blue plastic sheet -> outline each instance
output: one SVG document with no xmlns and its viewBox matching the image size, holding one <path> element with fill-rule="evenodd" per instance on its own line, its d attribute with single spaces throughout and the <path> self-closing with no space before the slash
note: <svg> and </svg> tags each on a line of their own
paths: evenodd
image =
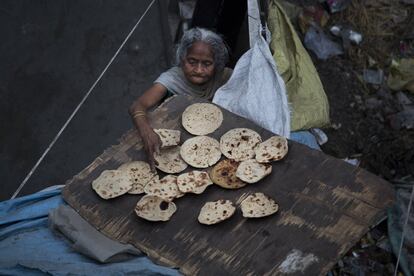
<svg viewBox="0 0 414 276">
<path fill-rule="evenodd" d="M 135 257 L 126 261 L 116 263 L 102 264 L 97 262 L 74 251 L 64 237 L 57 235 L 48 228 L 48 212 L 64 203 L 61 196 L 61 187 L 36 193 L 31 195 L 11 200 L 0 202 L 0 275 L 44 275 L 48 274 L 57 275 L 180 275 L 177 270 L 168 268 L 154 264 L 145 256 Z"/>
<path fill-rule="evenodd" d="M 302 144 L 306 145 L 312 149 L 321 150 L 320 146 L 319 146 L 315 137 L 310 131 L 297 131 L 295 132 L 291 132 L 290 136 L 290 140 L 292 140 Z"/>
</svg>

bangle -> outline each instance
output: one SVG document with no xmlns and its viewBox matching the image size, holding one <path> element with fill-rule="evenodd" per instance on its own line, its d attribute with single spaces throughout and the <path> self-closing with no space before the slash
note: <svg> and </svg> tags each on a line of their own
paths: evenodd
<svg viewBox="0 0 414 276">
<path fill-rule="evenodd" d="M 132 118 L 140 117 L 144 117 L 146 116 L 146 112 L 144 111 L 139 110 L 139 111 L 134 112 L 131 116 L 132 116 Z"/>
</svg>

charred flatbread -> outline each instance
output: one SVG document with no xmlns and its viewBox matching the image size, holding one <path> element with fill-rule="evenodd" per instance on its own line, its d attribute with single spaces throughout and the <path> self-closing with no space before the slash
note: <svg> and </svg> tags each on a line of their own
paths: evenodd
<svg viewBox="0 0 414 276">
<path fill-rule="evenodd" d="M 180 154 L 183 160 L 190 165 L 196 168 L 206 168 L 213 165 L 218 162 L 221 157 L 220 145 L 218 141 L 213 138 L 206 136 L 198 136 L 189 139 L 184 142 L 181 148 Z"/>
<path fill-rule="evenodd" d="M 200 211 L 198 218 L 198 221 L 202 224 L 210 225 L 218 223 L 225 220 L 229 218 L 234 214 L 236 209 L 231 201 L 227 200 L 219 200 L 212 202 L 208 202 L 204 205 Z"/>
<path fill-rule="evenodd" d="M 185 109 L 182 115 L 182 124 L 185 129 L 190 133 L 194 135 L 206 135 L 215 131 L 222 123 L 223 119 L 223 115 L 220 109 L 216 106 L 212 104 L 208 103 L 197 103 L 189 106 Z"/>
<path fill-rule="evenodd" d="M 262 193 L 256 193 L 251 195 L 250 195 L 241 202 L 240 206 L 242 211 L 243 217 L 250 218 L 256 218 L 268 216 L 273 214 L 277 212 L 279 207 L 277 203 L 271 198 Z"/>
<path fill-rule="evenodd" d="M 137 204 L 135 208 L 135 213 L 140 217 L 147 220 L 152 221 L 168 221 L 171 217 L 176 211 L 177 209 L 176 205 L 172 202 L 168 202 L 160 197 L 153 195 L 146 195 L 140 199 Z"/>
<path fill-rule="evenodd" d="M 249 183 L 255 183 L 259 181 L 271 173 L 273 167 L 269 164 L 263 164 L 259 163 L 254 159 L 250 159 L 245 161 L 241 162 L 237 169 L 236 174 L 237 177 L 243 181 Z"/>
<path fill-rule="evenodd" d="M 161 147 L 166 147 L 175 146 L 179 145 L 180 141 L 180 137 L 181 133 L 179 130 L 165 129 L 154 129 L 154 132 L 157 133 L 160 138 L 162 144 Z"/>
<path fill-rule="evenodd" d="M 224 159 L 215 165 L 213 169 L 210 172 L 210 178 L 215 184 L 227 189 L 237 189 L 243 187 L 247 185 L 247 183 L 242 181 L 236 176 L 236 172 L 238 167 L 240 163 L 234 160 L 228 159 Z"/>
<path fill-rule="evenodd" d="M 255 154 L 254 148 L 262 141 L 259 134 L 253 130 L 246 128 L 236 128 L 231 130 L 230 130 L 223 135 L 220 140 L 220 150 L 227 158 L 236 160 L 237 161 L 242 161 L 254 158 Z"/>
<path fill-rule="evenodd" d="M 108 199 L 117 197 L 126 193 L 131 189 L 132 183 L 129 178 L 128 175 L 121 171 L 117 170 L 106 170 L 101 173 L 99 177 L 95 179 L 92 183 L 92 187 L 99 196 L 104 199 Z"/>
<path fill-rule="evenodd" d="M 176 198 L 182 197 L 184 194 L 178 189 L 177 182 L 177 176 L 173 175 L 167 175 L 161 179 L 157 177 L 152 180 L 145 186 L 144 190 L 147 195 L 155 195 L 160 197 L 169 202 L 174 200 Z"/>
<path fill-rule="evenodd" d="M 190 171 L 192 172 L 185 173 L 178 176 L 177 181 L 177 185 L 179 190 L 183 193 L 191 193 L 200 194 L 205 191 L 205 190 L 208 186 L 213 184 L 207 172 L 201 171 Z"/>
<path fill-rule="evenodd" d="M 185 170 L 188 166 L 181 157 L 180 154 L 180 148 L 181 147 L 177 146 L 175 147 L 162 149 L 161 148 L 160 153 L 155 153 L 154 155 L 154 159 L 159 163 L 155 166 L 162 171 L 168 173 L 179 173 Z"/>
<path fill-rule="evenodd" d="M 255 152 L 256 157 L 255 155 L 256 160 L 260 163 L 267 163 L 272 161 L 276 161 L 280 160 L 284 158 L 288 151 L 288 143 L 286 138 L 281 136 L 274 136 L 261 143 L 256 147 Z"/>
<path fill-rule="evenodd" d="M 147 183 L 157 175 L 155 172 L 152 172 L 148 163 L 143 161 L 134 161 L 122 164 L 118 169 L 127 175 L 129 179 L 132 183 L 132 188 L 127 193 L 134 194 L 139 194 L 144 193 L 144 188 Z"/>
</svg>

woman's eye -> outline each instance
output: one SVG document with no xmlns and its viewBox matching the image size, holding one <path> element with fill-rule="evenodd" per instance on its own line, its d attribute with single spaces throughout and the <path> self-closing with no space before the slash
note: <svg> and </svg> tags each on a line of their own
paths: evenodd
<svg viewBox="0 0 414 276">
<path fill-rule="evenodd" d="M 203 62 L 203 64 L 206 68 L 207 67 L 212 65 L 212 62 Z"/>
</svg>

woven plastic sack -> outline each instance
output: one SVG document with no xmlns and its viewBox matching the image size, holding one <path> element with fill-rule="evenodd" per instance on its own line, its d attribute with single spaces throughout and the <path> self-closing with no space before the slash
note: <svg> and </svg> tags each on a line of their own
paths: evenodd
<svg viewBox="0 0 414 276">
<path fill-rule="evenodd" d="M 228 82 L 217 91 L 213 99 L 213 102 L 226 109 L 236 114 L 255 122 L 259 126 L 279 135 L 289 138 L 290 130 L 290 117 L 285 85 L 283 80 L 279 74 L 275 63 L 267 43 L 261 35 L 256 41 L 255 45 L 240 58 L 235 67 L 232 75 Z"/>
</svg>

